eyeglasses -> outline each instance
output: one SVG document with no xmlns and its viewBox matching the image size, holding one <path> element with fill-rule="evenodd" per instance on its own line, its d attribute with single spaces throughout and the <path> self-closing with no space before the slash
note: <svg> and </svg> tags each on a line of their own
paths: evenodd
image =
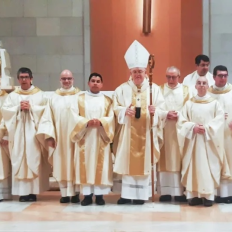
<svg viewBox="0 0 232 232">
<path fill-rule="evenodd" d="M 74 79 L 72 77 L 68 77 L 66 78 L 62 77 L 61 80 L 63 81 L 67 81 L 65 80 L 69 81 L 72 81 Z"/>
<path fill-rule="evenodd" d="M 178 78 L 180 76 L 172 76 L 166 75 L 166 78 L 169 79 L 173 79 L 174 80 Z"/>
<path fill-rule="evenodd" d="M 19 76 L 19 79 L 22 79 L 20 80 L 25 79 L 30 79 L 30 76 Z"/>
<path fill-rule="evenodd" d="M 222 77 L 227 78 L 228 76 L 228 74 L 219 74 L 217 76 L 220 78 L 224 78 Z"/>
</svg>

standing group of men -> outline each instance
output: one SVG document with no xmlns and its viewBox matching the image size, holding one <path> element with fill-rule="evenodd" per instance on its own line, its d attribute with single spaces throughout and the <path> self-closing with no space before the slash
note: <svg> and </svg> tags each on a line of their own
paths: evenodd
<svg viewBox="0 0 232 232">
<path fill-rule="evenodd" d="M 8 95 L 4 91 L 0 92 L 1 109 L 0 146 L 0 200 L 11 198 L 11 194 L 20 196 L 19 202 L 36 201 L 36 195 L 48 189 L 51 164 L 53 168 L 53 175 L 59 183 L 61 195 L 60 203 L 80 203 L 79 192 L 85 196 L 80 205 L 85 206 L 93 203 L 93 194 L 97 205 L 105 205 L 103 195 L 113 192 L 121 192 L 121 197 L 116 204 L 142 204 L 151 197 L 151 185 L 154 184 L 160 197 L 159 201 L 171 201 L 173 196 L 175 201 L 182 202 L 189 200 L 189 205 L 197 205 L 212 206 L 214 200 L 219 203 L 232 203 L 232 154 L 229 148 L 232 141 L 232 85 L 227 83 L 228 71 L 226 67 L 221 65 L 215 67 L 212 75 L 208 72 L 209 66 L 209 58 L 204 55 L 197 56 L 195 60 L 197 70 L 185 78 L 183 84 L 179 83 L 180 71 L 175 67 L 169 67 L 166 71 L 167 83 L 161 86 L 152 83 L 152 104 L 150 104 L 150 92 L 149 83 L 146 73 L 149 53 L 138 41 L 134 41 L 128 49 L 125 55 L 125 59 L 130 71 L 130 79 L 116 89 L 112 99 L 101 93 L 103 82 L 102 76 L 97 73 L 92 73 L 88 80 L 89 91 L 81 91 L 73 86 L 73 74 L 68 70 L 64 70 L 60 76 L 61 88 L 55 91 L 51 97 L 46 97 L 45 93 L 31 83 L 33 78 L 30 68 L 20 68 L 17 74 L 20 87 Z M 155 183 L 151 183 L 151 168 L 155 170 Z M 155 166 L 151 167 L 151 149 Z M 113 141 L 114 159 L 111 153 Z M 150 131 L 154 131 L 152 141 Z"/>
</svg>

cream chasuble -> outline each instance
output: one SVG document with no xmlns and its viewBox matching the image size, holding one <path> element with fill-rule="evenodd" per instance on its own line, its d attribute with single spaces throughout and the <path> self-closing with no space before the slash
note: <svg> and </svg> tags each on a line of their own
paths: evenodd
<svg viewBox="0 0 232 232">
<path fill-rule="evenodd" d="M 230 172 L 232 175 L 232 151 L 231 147 L 232 141 L 232 132 L 230 128 L 229 127 L 229 123 L 231 123 L 232 121 L 232 85 L 230 84 L 225 84 L 227 85 L 221 88 L 220 88 L 214 85 L 210 87 L 208 91 L 210 95 L 214 98 L 218 100 L 225 113 L 229 114 L 228 115 L 227 119 L 225 120 L 224 127 L 224 145 L 226 156 L 226 160 L 229 166 Z M 218 193 L 219 196 L 224 197 L 232 196 L 232 181 L 231 179 L 229 180 L 222 180 L 221 183 Z"/>
<path fill-rule="evenodd" d="M 56 149 L 48 148 L 49 152 L 49 161 L 53 167 L 53 176 L 59 183 L 62 197 L 70 196 L 74 196 L 77 189 L 74 184 L 74 151 L 75 145 L 70 139 L 70 135 L 74 128 L 76 124 L 77 106 L 76 108 L 77 100 L 77 96 L 80 91 L 78 88 L 73 87 L 67 90 L 62 88 L 56 90 L 49 100 L 40 122 L 38 131 L 36 136 L 41 137 L 43 134 L 43 141 L 48 138 L 53 138 L 56 142 Z"/>
<path fill-rule="evenodd" d="M 158 173 L 157 188 L 158 194 L 165 195 L 179 196 L 183 195 L 183 188 L 180 182 L 181 178 L 180 171 L 181 173 L 181 159 L 177 135 L 176 125 L 176 121 L 166 119 L 164 130 L 164 144 L 161 149 L 161 153 L 160 158 L 158 164 Z M 189 87 L 179 84 L 173 88 L 169 87 L 167 83 L 160 87 L 164 97 L 165 103 L 164 108 L 167 112 L 171 111 L 175 111 L 179 114 L 183 106 L 190 98 Z"/>
<path fill-rule="evenodd" d="M 178 138 L 182 159 L 182 183 L 186 188 L 187 199 L 195 197 L 204 197 L 209 200 L 214 200 L 214 190 L 219 187 L 221 175 L 224 178 L 229 178 L 230 176 L 229 168 L 223 162 L 225 157 L 224 150 L 224 113 L 218 101 L 213 99 L 208 94 L 204 97 L 195 96 L 185 104 L 180 115 L 177 126 L 178 130 Z M 204 126 L 206 132 L 202 135 L 193 133 L 193 129 L 196 124 L 200 124 Z"/>
<path fill-rule="evenodd" d="M 81 184 L 84 196 L 93 193 L 90 188 L 92 186 L 101 186 L 106 187 L 107 191 L 99 192 L 93 192 L 97 195 L 105 194 L 109 192 L 112 185 L 113 168 L 112 167 L 112 159 L 110 147 L 114 134 L 114 129 L 115 125 L 114 120 L 114 114 L 112 108 L 112 100 L 101 93 L 97 94 L 93 94 L 87 91 L 78 95 L 78 104 L 79 114 L 76 125 L 71 134 L 71 140 L 76 143 L 75 154 L 75 184 Z M 88 121 L 94 118 L 100 120 L 102 125 L 99 128 L 87 127 Z"/>
<path fill-rule="evenodd" d="M 32 86 L 29 90 L 23 90 L 19 88 L 7 96 L 2 108 L 2 114 L 9 137 L 9 148 L 12 166 L 12 194 L 21 196 L 31 194 L 38 194 L 48 189 L 49 189 L 49 179 L 50 167 L 47 162 L 47 156 L 45 152 L 44 145 L 39 143 L 35 136 L 36 134 L 40 119 L 43 113 L 47 101 L 42 91 L 36 87 Z M 20 106 L 20 102 L 23 100 L 28 100 L 31 107 L 28 111 L 21 111 Z"/>
<path fill-rule="evenodd" d="M 122 176 L 122 186 L 118 185 L 117 188 L 117 181 L 115 181 L 114 191 L 122 191 L 121 194 L 122 198 L 147 200 L 151 194 L 150 190 L 151 160 L 150 119 L 150 115 L 147 107 L 150 105 L 150 92 L 148 80 L 145 78 L 140 89 L 136 87 L 130 78 L 129 81 L 123 84 L 116 89 L 114 95 L 114 109 L 120 129 L 115 140 L 117 143 L 116 155 L 114 168 L 114 172 Z M 160 146 L 162 145 L 163 137 L 163 125 L 166 114 L 158 108 L 165 102 L 159 88 L 156 84 L 152 84 L 152 101 L 154 106 L 157 107 L 154 117 L 153 124 L 153 147 L 154 163 L 158 162 L 160 154 Z M 125 116 L 126 109 L 131 105 L 134 107 L 141 107 L 141 115 L 139 119 L 133 117 Z"/>
<path fill-rule="evenodd" d="M 8 146 L 1 146 L 0 144 L 0 200 L 5 199 L 10 199 L 11 197 L 11 168 L 10 157 L 9 153 Z M 8 94 L 5 91 L 1 90 L 0 91 L 0 108 L 2 108 L 2 106 Z M 3 138 L 7 140 L 8 139 L 3 137 L 7 136 L 7 132 L 3 124 L 3 128 L 0 128 L 0 140 L 4 139 Z M 0 111 L 0 120 L 2 120 L 2 115 Z"/>
<path fill-rule="evenodd" d="M 194 72 L 186 76 L 183 81 L 183 85 L 185 85 L 189 87 L 189 92 L 190 90 L 193 96 L 197 95 L 197 91 L 195 87 L 197 79 L 200 77 L 197 72 L 198 71 L 194 71 Z M 213 78 L 213 76 L 210 72 L 206 72 L 208 73 L 204 76 L 206 77 L 208 81 L 208 85 L 210 86 L 214 84 L 215 82 Z"/>
</svg>

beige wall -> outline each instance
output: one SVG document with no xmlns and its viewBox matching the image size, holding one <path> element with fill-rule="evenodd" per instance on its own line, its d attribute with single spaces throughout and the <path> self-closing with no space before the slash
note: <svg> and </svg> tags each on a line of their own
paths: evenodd
<svg viewBox="0 0 232 232">
<path fill-rule="evenodd" d="M 17 84 L 16 75 L 18 68 L 25 66 L 31 68 L 34 75 L 34 84 L 45 90 L 53 90 L 59 87 L 59 73 L 64 69 L 70 69 L 74 74 L 75 80 L 75 84 L 83 90 L 85 85 L 85 80 L 84 76 L 88 77 L 90 68 L 90 59 L 89 31 L 89 18 L 88 0 L 0 0 L 0 38 L 3 42 L 3 45 L 7 50 L 10 55 L 12 67 L 11 75 L 15 78 L 15 84 Z"/>
<path fill-rule="evenodd" d="M 210 56 L 211 60 L 211 72 L 213 69 L 216 65 L 224 65 L 228 67 L 229 73 L 229 82 L 232 83 L 232 23 L 232 0 L 204 0 L 203 3 L 203 49 L 204 53 Z"/>
</svg>

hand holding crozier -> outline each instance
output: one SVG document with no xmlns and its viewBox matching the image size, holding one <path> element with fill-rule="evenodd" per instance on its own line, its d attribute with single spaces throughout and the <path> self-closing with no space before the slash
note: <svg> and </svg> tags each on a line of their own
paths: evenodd
<svg viewBox="0 0 232 232">
<path fill-rule="evenodd" d="M 151 105 L 150 106 L 149 104 L 148 109 L 151 115 L 154 115 L 156 109 L 155 106 Z"/>
</svg>

